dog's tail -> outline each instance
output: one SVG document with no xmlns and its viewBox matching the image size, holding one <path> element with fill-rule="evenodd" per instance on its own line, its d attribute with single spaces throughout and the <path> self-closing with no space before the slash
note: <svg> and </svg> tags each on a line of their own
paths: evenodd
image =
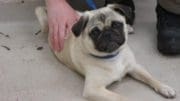
<svg viewBox="0 0 180 101">
<path fill-rule="evenodd" d="M 35 13 L 37 17 L 40 24 L 41 32 L 46 33 L 48 33 L 48 29 L 49 31 L 48 26 L 47 13 L 46 8 L 41 6 L 39 7 L 38 7 L 35 9 Z"/>
</svg>

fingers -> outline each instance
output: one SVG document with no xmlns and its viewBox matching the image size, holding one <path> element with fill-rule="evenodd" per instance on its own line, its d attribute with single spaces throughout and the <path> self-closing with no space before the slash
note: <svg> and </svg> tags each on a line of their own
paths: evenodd
<svg viewBox="0 0 180 101">
<path fill-rule="evenodd" d="M 59 3 L 55 3 L 51 5 L 47 5 L 47 9 L 49 28 L 49 39 L 51 46 L 51 48 L 55 51 L 61 51 L 63 49 L 64 45 L 64 40 L 66 37 L 67 39 L 70 33 L 71 33 L 71 29 L 72 27 L 79 17 L 77 13 L 68 5 L 70 4 L 63 2 L 65 3 L 61 3 L 57 2 Z"/>
<path fill-rule="evenodd" d="M 53 38 L 54 40 L 53 29 L 53 25 L 50 21 L 49 24 L 49 39 L 51 47 L 51 48 L 55 49 L 54 43 L 55 45 Z"/>
<path fill-rule="evenodd" d="M 60 44 L 59 39 L 59 26 L 57 22 L 55 21 L 49 21 L 49 34 L 51 47 L 53 50 L 58 51 L 60 50 L 60 45 L 59 42 Z"/>
<path fill-rule="evenodd" d="M 59 32 L 58 34 L 59 26 L 57 22 L 56 21 L 53 27 L 53 35 L 54 45 L 53 46 L 56 51 L 59 51 L 60 49 L 60 44 L 59 46 L 60 41 L 59 43 L 60 40 L 58 39 L 59 37 Z"/>
<path fill-rule="evenodd" d="M 62 50 L 64 46 L 64 42 L 65 32 L 66 29 L 65 28 L 67 27 L 63 26 L 59 26 L 59 32 L 58 30 L 59 35 L 58 39 L 59 37 L 59 47 L 60 49 L 58 51 Z"/>
<path fill-rule="evenodd" d="M 66 26 L 65 36 L 64 39 L 67 39 L 69 36 L 71 32 L 71 28 L 67 25 Z"/>
<path fill-rule="evenodd" d="M 77 14 L 77 18 L 68 23 L 67 22 L 66 28 L 65 39 L 67 39 L 68 38 L 70 33 L 72 32 L 72 28 L 74 24 L 78 21 L 79 18 Z"/>
<path fill-rule="evenodd" d="M 67 39 L 70 33 L 71 33 L 71 29 L 74 24 L 76 21 L 76 19 L 74 22 L 70 22 L 70 23 L 63 24 L 63 22 L 61 22 L 61 26 L 58 22 L 57 20 L 56 22 L 54 21 L 53 23 L 49 23 L 49 34 L 51 45 L 53 49 L 53 50 L 57 51 L 61 51 L 63 49 L 64 45 L 64 39 Z"/>
</svg>

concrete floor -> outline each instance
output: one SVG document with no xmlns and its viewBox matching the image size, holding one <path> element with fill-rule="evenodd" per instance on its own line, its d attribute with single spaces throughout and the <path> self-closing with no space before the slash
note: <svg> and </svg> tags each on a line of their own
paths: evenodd
<svg viewBox="0 0 180 101">
<path fill-rule="evenodd" d="M 34 8 L 38 5 L 43 5 L 39 2 L 26 3 L 24 4 L 17 3 L 15 4 L 1 4 L 0 7 L 0 101 L 86 101 L 82 98 L 82 94 L 84 82 L 83 78 L 76 73 L 67 68 L 58 62 L 50 50 L 47 43 L 47 36 L 40 33 L 37 35 L 34 34 L 40 29 L 38 23 L 34 14 Z M 136 56 L 138 61 L 146 68 L 149 72 L 160 80 L 173 87 L 177 90 L 177 98 L 173 99 L 172 101 L 179 101 L 180 89 L 180 57 L 169 57 L 163 56 L 159 54 L 156 48 L 156 28 L 155 30 L 156 19 L 154 10 L 156 2 L 155 0 L 136 0 L 136 8 L 137 14 L 135 26 L 135 34 L 129 36 L 129 44 Z M 115 83 L 115 84 L 108 88 L 127 97 L 132 101 L 171 101 L 160 96 L 146 86 L 136 81 L 129 78 L 125 78 L 122 82 Z"/>
</svg>

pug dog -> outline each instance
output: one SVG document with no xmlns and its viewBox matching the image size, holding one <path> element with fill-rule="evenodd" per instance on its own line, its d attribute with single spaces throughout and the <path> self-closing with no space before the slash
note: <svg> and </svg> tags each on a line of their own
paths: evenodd
<svg viewBox="0 0 180 101">
<path fill-rule="evenodd" d="M 60 52 L 54 51 L 52 50 L 59 60 L 68 67 L 76 71 L 85 77 L 85 84 L 84 88 L 83 95 L 86 98 L 90 101 L 127 101 L 127 99 L 121 95 L 113 92 L 107 89 L 106 87 L 116 81 L 120 81 L 124 76 L 128 74 L 134 78 L 146 84 L 154 89 L 158 93 L 167 98 L 173 98 L 177 95 L 174 89 L 162 83 L 153 77 L 138 63 L 137 63 L 135 58 L 131 50 L 128 46 L 127 41 L 128 37 L 128 33 L 132 31 L 132 29 L 130 26 L 131 18 L 128 13 L 127 8 L 121 5 L 111 4 L 102 8 L 90 11 L 78 12 L 81 16 L 79 20 L 73 27 L 69 37 L 65 41 L 64 49 Z M 41 26 L 41 30 L 46 33 L 48 33 L 47 15 L 45 7 L 38 7 L 35 12 L 39 21 Z"/>
</svg>

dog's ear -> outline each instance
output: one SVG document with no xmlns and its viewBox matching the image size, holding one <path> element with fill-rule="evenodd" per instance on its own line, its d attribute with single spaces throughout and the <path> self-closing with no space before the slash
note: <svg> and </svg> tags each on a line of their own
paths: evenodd
<svg viewBox="0 0 180 101">
<path fill-rule="evenodd" d="M 82 15 L 79 20 L 80 21 L 76 21 L 78 22 L 74 24 L 72 28 L 72 31 L 76 37 L 80 36 L 81 33 L 85 28 L 87 24 L 89 19 L 88 16 Z"/>
<path fill-rule="evenodd" d="M 117 4 L 110 4 L 110 6 L 109 7 L 114 10 L 114 11 L 119 13 L 124 16 L 125 16 L 126 20 L 126 23 L 132 25 L 133 25 L 135 16 L 134 11 L 132 10 L 133 9 L 125 5 Z"/>
</svg>

